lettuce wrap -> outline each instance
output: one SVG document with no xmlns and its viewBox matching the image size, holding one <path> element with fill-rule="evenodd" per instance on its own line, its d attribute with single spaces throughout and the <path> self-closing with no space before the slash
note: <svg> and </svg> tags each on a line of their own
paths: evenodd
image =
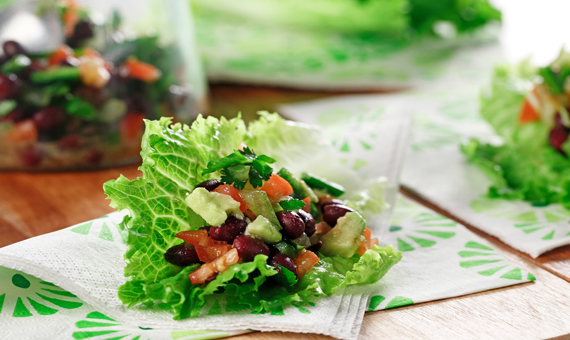
<svg viewBox="0 0 570 340">
<path fill-rule="evenodd" d="M 462 150 L 469 160 L 483 170 L 492 181 L 488 196 L 495 197 L 526 200 L 538 206 L 559 203 L 570 209 L 570 143 L 568 137 L 570 130 L 570 120 L 567 109 L 570 103 L 568 80 L 570 73 L 570 55 L 563 51 L 557 60 L 545 67 L 539 68 L 532 66 L 526 61 L 516 65 L 498 67 L 495 72 L 490 90 L 481 96 L 481 113 L 502 139 L 502 143 L 497 145 L 474 139 L 462 146 Z"/>
<path fill-rule="evenodd" d="M 263 166 L 259 167 L 262 178 L 265 162 L 274 163 L 275 170 L 286 165 L 293 174 L 309 171 L 336 181 L 348 189 L 342 197 L 362 215 L 378 213 L 384 204 L 380 186 L 364 187 L 355 175 L 334 161 L 334 156 L 317 129 L 311 126 L 285 121 L 276 114 L 261 113 L 261 117 L 247 128 L 239 117 L 231 120 L 199 117 L 190 127 L 173 123 L 165 117 L 158 121 L 147 121 L 142 144 L 142 177 L 131 181 L 123 176 L 105 183 L 104 189 L 114 209 L 127 209 L 130 213 L 121 224 L 128 231 L 125 274 L 128 280 L 118 291 L 119 298 L 130 307 L 138 304 L 155 305 L 174 314 L 174 320 L 198 316 L 207 300 L 213 298 L 226 300 L 226 312 L 248 310 L 256 313 L 273 312 L 291 304 L 300 305 L 313 304 L 315 299 L 332 294 L 342 286 L 376 283 L 395 264 L 400 260 L 402 255 L 391 246 L 381 247 L 375 245 L 360 255 L 356 254 L 348 257 L 319 255 L 318 263 L 297 281 L 286 268 L 268 265 L 266 255 L 258 255 L 251 261 L 234 264 L 204 283 L 196 284 L 191 282 L 189 275 L 196 272 L 199 264 L 182 267 L 165 261 L 165 252 L 181 241 L 175 236 L 184 231 L 196 231 L 204 225 L 198 215 L 203 212 L 191 210 L 186 200 L 199 184 L 209 180 L 224 180 L 224 176 L 206 169 L 240 153 L 246 153 L 234 149 L 242 142 L 258 153 L 271 156 L 256 156 Z"/>
</svg>

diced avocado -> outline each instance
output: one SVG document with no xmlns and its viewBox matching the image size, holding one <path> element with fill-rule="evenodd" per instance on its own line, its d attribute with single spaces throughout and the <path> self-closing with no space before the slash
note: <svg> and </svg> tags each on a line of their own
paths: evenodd
<svg viewBox="0 0 570 340">
<path fill-rule="evenodd" d="M 186 198 L 186 202 L 190 208 L 204 219 L 210 226 L 219 226 L 225 222 L 229 214 L 232 214 L 241 219 L 243 218 L 243 214 L 240 210 L 240 203 L 236 201 L 231 197 L 227 195 L 214 192 L 210 192 L 204 188 L 197 188 Z"/>
<path fill-rule="evenodd" d="M 282 236 L 276 226 L 263 216 L 259 215 L 253 222 L 248 225 L 244 234 L 261 240 L 269 244 L 273 244 L 282 240 Z"/>
<path fill-rule="evenodd" d="M 283 168 L 278 172 L 278 175 L 285 179 L 292 187 L 294 191 L 293 197 L 297 199 L 303 199 L 310 196 L 311 202 L 318 202 L 318 197 L 308 185 L 301 179 L 294 177 L 287 169 Z"/>
<path fill-rule="evenodd" d="M 345 193 L 345 188 L 338 184 L 319 177 L 313 174 L 309 173 L 303 173 L 302 178 L 306 183 L 310 187 L 314 189 L 320 189 L 325 191 L 334 197 L 338 197 Z"/>
<path fill-rule="evenodd" d="M 293 240 L 293 242 L 302 247 L 309 247 L 311 244 L 311 242 L 308 236 L 304 233 L 301 236 Z"/>
<path fill-rule="evenodd" d="M 207 226 L 208 224 L 202 217 L 195 212 L 194 212 L 189 206 L 187 210 L 188 214 L 188 220 L 190 227 L 191 230 L 196 230 L 200 228 L 200 227 Z"/>
<path fill-rule="evenodd" d="M 339 218 L 335 227 L 321 238 L 323 244 L 320 250 L 320 252 L 327 256 L 339 256 L 349 258 L 353 256 L 359 245 L 365 238 L 361 235 L 366 227 L 366 223 L 359 213 L 355 212 L 349 212 L 343 217 Z"/>
<path fill-rule="evenodd" d="M 273 224 L 278 227 L 278 230 L 282 229 L 276 215 L 272 205 L 266 193 L 262 191 L 256 190 L 243 190 L 240 195 L 246 203 L 250 210 L 257 216 L 263 216 L 267 219 Z"/>
</svg>

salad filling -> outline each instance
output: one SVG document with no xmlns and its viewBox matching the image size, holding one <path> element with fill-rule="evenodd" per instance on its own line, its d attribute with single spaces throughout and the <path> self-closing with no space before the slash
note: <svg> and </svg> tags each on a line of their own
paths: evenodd
<svg viewBox="0 0 570 340">
<path fill-rule="evenodd" d="M 146 131 L 143 140 L 143 177 L 132 181 L 122 177 L 106 183 L 104 187 L 115 208 L 130 210 L 131 214 L 124 219 L 123 225 L 128 231 L 125 275 L 130 279 L 118 290 L 120 299 L 130 306 L 138 304 L 153 305 L 171 311 L 176 319 L 199 316 L 208 299 L 226 298 L 226 312 L 248 310 L 259 313 L 278 311 L 292 304 L 307 305 L 345 286 L 376 283 L 403 256 L 391 246 L 381 247 L 366 224 L 365 219 L 343 186 L 308 172 L 296 175 L 284 167 L 275 167 L 280 161 L 264 154 L 258 154 L 247 145 L 256 145 L 263 150 L 301 147 L 314 131 L 266 113 L 247 130 L 240 118 L 230 120 L 199 117 L 191 128 L 179 124 L 171 125 L 171 120 L 146 121 Z M 266 132 L 276 128 L 286 135 L 281 140 L 275 135 L 273 147 L 261 146 L 267 134 L 258 135 L 262 126 Z M 356 195 L 361 206 L 367 205 L 361 195 Z M 368 200 L 374 200 L 376 195 L 366 195 Z"/>
<path fill-rule="evenodd" d="M 493 182 L 489 192 L 490 197 L 522 199 L 540 206 L 552 203 L 562 203 L 566 208 L 570 208 L 570 143 L 568 136 L 570 131 L 570 117 L 568 111 L 570 107 L 570 54 L 563 51 L 555 61 L 546 67 L 534 68 L 527 61 L 515 66 L 506 66 L 497 68 L 493 80 L 490 94 L 481 96 L 481 113 L 504 141 L 500 145 L 485 143 L 478 140 L 472 140 L 461 148 L 468 158 L 487 173 Z"/>
<path fill-rule="evenodd" d="M 174 46 L 160 46 L 158 36 L 127 37 L 121 29 L 121 15 L 115 11 L 109 22 L 102 22 L 93 19 L 93 14 L 78 6 L 73 0 L 59 0 L 55 9 L 58 13 L 65 33 L 64 43 L 55 50 L 39 53 L 28 52 L 18 41 L 10 40 L 3 43 L 0 61 L 0 169 L 50 169 L 55 168 L 107 166 L 111 164 L 137 161 L 143 129 L 143 118 L 155 119 L 161 116 L 175 116 L 179 112 L 188 112 L 192 103 L 189 91 L 176 78 L 175 73 L 181 69 L 182 61 L 175 57 L 180 54 Z"/>
</svg>

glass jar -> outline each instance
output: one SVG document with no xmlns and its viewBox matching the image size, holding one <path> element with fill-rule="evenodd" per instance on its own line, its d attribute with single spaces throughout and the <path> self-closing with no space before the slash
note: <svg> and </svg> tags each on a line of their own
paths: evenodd
<svg viewBox="0 0 570 340">
<path fill-rule="evenodd" d="M 139 158 L 140 144 L 144 128 L 143 119 L 156 119 L 162 116 L 173 117 L 173 121 L 189 122 L 206 109 L 206 85 L 195 46 L 193 25 L 188 3 L 178 0 L 124 0 L 120 1 L 100 0 L 85 1 L 65 0 L 12 0 L 0 5 L 0 127 L 0 170 L 58 170 L 102 168 L 136 162 Z"/>
</svg>

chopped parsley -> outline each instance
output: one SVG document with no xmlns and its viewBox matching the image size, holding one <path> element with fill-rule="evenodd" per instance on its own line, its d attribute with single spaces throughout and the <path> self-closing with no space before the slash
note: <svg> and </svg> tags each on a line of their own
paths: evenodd
<svg viewBox="0 0 570 340">
<path fill-rule="evenodd" d="M 291 199 L 289 200 L 285 200 L 279 201 L 279 205 L 285 210 L 296 210 L 301 209 L 305 206 L 305 202 L 301 200 L 295 199 Z"/>
<path fill-rule="evenodd" d="M 242 190 L 248 181 L 254 188 L 261 187 L 264 181 L 269 179 L 273 171 L 272 167 L 268 164 L 276 163 L 276 160 L 265 155 L 261 155 L 257 156 L 250 148 L 246 147 L 242 150 L 235 150 L 229 155 L 220 159 L 214 160 L 209 162 L 207 168 L 203 171 L 202 175 L 218 171 L 222 174 L 221 180 L 223 183 L 232 185 L 237 189 Z"/>
</svg>

